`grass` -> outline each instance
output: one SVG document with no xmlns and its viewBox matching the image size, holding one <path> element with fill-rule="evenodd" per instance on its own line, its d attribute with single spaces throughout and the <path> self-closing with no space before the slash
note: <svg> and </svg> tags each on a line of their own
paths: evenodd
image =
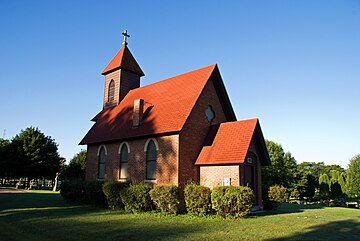
<svg viewBox="0 0 360 241">
<path fill-rule="evenodd" d="M 276 211 L 259 213 L 248 218 L 239 220 L 226 220 L 216 217 L 192 217 L 187 215 L 169 216 L 156 213 L 128 214 L 121 211 L 113 211 L 87 206 L 76 205 L 65 202 L 58 193 L 35 191 L 32 192 L 4 194 L 0 193 L 0 241 L 25 240 L 77 240 L 99 240 L 103 241 L 110 240 L 359 240 L 360 228 L 360 209 L 334 208 L 317 206 L 289 204 L 282 205 Z"/>
</svg>

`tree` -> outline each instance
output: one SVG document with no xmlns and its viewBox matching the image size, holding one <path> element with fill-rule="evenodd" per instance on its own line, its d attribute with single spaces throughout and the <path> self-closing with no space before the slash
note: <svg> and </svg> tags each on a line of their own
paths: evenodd
<svg viewBox="0 0 360 241">
<path fill-rule="evenodd" d="M 348 195 L 352 197 L 359 197 L 360 195 L 360 155 L 357 155 L 350 160 L 350 163 L 347 170 L 346 177 L 346 186 Z"/>
<path fill-rule="evenodd" d="M 325 172 L 324 174 L 321 174 L 319 180 L 319 193 L 322 198 L 326 199 L 328 198 L 330 194 L 330 190 L 329 185 L 330 181 L 328 176 Z"/>
<path fill-rule="evenodd" d="M 69 165 L 63 170 L 62 177 L 65 179 L 77 178 L 84 179 L 85 177 L 86 161 L 86 157 L 87 153 L 86 150 L 82 150 L 74 156 L 70 161 Z"/>
<path fill-rule="evenodd" d="M 315 194 L 315 184 L 318 181 L 314 179 L 314 178 L 309 171 L 305 171 L 298 167 L 295 177 L 294 190 L 298 190 L 292 193 L 297 194 L 301 199 L 305 197 L 312 198 Z"/>
<path fill-rule="evenodd" d="M 5 139 L 0 138 L 0 177 L 12 177 L 12 173 L 13 171 L 11 165 L 11 164 L 9 161 L 8 153 L 9 151 L 10 141 Z"/>
<path fill-rule="evenodd" d="M 345 169 L 340 166 L 336 164 L 331 164 L 333 165 L 326 165 L 324 168 L 325 173 L 327 173 L 329 177 L 331 175 L 331 171 L 334 170 L 335 170 L 341 173 L 346 171 L 345 170 Z"/>
<path fill-rule="evenodd" d="M 346 176 L 344 171 L 342 174 L 341 172 L 338 178 L 338 183 L 340 184 L 341 188 L 343 194 L 346 194 Z"/>
<path fill-rule="evenodd" d="M 343 195 L 340 184 L 339 183 L 339 178 L 341 174 L 340 171 L 336 170 L 331 170 L 330 173 L 331 173 L 330 186 L 330 194 L 332 198 L 337 198 Z"/>
<path fill-rule="evenodd" d="M 311 175 L 313 180 L 314 180 L 314 184 L 315 188 L 319 188 L 319 184 L 318 180 L 319 180 L 321 174 L 325 173 L 325 166 L 324 162 L 303 162 L 299 164 L 298 165 L 298 170 L 304 171 L 310 174 Z"/>
<path fill-rule="evenodd" d="M 263 184 L 266 189 L 271 186 L 275 185 L 279 185 L 284 187 L 289 188 L 293 187 L 294 183 L 294 176 L 296 172 L 296 160 L 292 156 L 290 152 L 285 153 L 281 145 L 272 141 L 266 140 L 266 144 L 271 159 L 272 165 L 270 166 L 266 166 L 262 167 L 262 180 Z"/>
<path fill-rule="evenodd" d="M 44 178 L 51 179 L 55 178 L 57 172 L 59 172 L 61 164 L 61 159 L 58 153 L 57 145 L 54 140 L 44 134 L 37 128 L 29 127 L 22 131 L 17 135 L 13 139 L 11 143 L 12 147 L 12 154 L 10 158 L 12 159 L 13 163 L 16 163 L 17 169 L 17 173 L 16 173 L 18 177 L 26 177 L 30 180 L 37 178 Z"/>
</svg>

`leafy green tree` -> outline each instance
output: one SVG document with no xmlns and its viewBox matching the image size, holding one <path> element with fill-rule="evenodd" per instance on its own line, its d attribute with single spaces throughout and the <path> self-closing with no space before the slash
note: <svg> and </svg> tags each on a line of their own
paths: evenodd
<svg viewBox="0 0 360 241">
<path fill-rule="evenodd" d="M 338 183 L 340 184 L 341 188 L 343 194 L 346 194 L 346 176 L 344 171 L 342 174 L 341 172 L 338 178 Z"/>
<path fill-rule="evenodd" d="M 315 183 L 317 183 L 317 179 L 316 181 L 309 171 L 305 171 L 298 167 L 295 177 L 294 189 L 298 190 L 296 191 L 298 192 L 293 192 L 294 194 L 296 193 L 301 199 L 305 197 L 306 197 L 310 198 L 314 196 L 315 192 Z"/>
<path fill-rule="evenodd" d="M 350 160 L 350 163 L 347 170 L 346 177 L 346 186 L 348 195 L 352 197 L 359 197 L 360 195 L 360 155 L 357 155 Z"/>
<path fill-rule="evenodd" d="M 340 166 L 336 164 L 331 164 L 333 165 L 325 165 L 324 168 L 324 172 L 322 173 L 326 173 L 329 177 L 331 176 L 331 172 L 334 170 L 339 171 L 337 172 L 341 173 L 345 172 L 345 169 Z"/>
<path fill-rule="evenodd" d="M 285 153 L 281 145 L 272 141 L 265 140 L 271 160 L 272 164 L 271 166 L 266 166 L 262 167 L 262 181 L 264 186 L 267 190 L 269 186 L 277 185 L 282 186 L 286 188 L 291 188 L 294 184 L 294 176 L 296 172 L 296 160 L 292 156 L 290 152 Z"/>
<path fill-rule="evenodd" d="M 13 139 L 11 143 L 12 154 L 10 155 L 13 163 L 16 163 L 17 169 L 17 173 L 16 173 L 18 177 L 26 177 L 30 180 L 37 178 L 42 178 L 53 179 L 59 171 L 61 166 L 61 159 L 58 153 L 57 145 L 54 140 L 44 134 L 37 128 L 29 127 L 22 131 L 17 135 Z"/>
<path fill-rule="evenodd" d="M 63 178 L 66 179 L 78 178 L 83 179 L 85 178 L 86 161 L 86 157 L 87 153 L 86 150 L 82 150 L 74 156 L 70 161 L 69 165 L 63 170 L 62 175 Z"/>
<path fill-rule="evenodd" d="M 339 176 L 341 175 L 340 171 L 336 170 L 331 170 L 330 173 L 331 173 L 330 186 L 330 194 L 332 198 L 335 198 L 339 197 L 343 195 L 340 184 L 339 185 L 338 179 L 339 181 Z"/>
<path fill-rule="evenodd" d="M 315 188 L 319 188 L 319 183 L 318 181 L 322 173 L 325 173 L 325 166 L 324 162 L 303 162 L 299 164 L 298 165 L 298 170 L 309 173 L 314 181 L 313 185 L 314 183 Z"/>
<path fill-rule="evenodd" d="M 13 167 L 12 169 L 11 162 L 9 161 L 9 157 L 8 153 L 9 153 L 10 142 L 9 140 L 0 138 L 0 177 L 12 177 Z"/>
<path fill-rule="evenodd" d="M 330 186 L 329 188 L 330 181 L 328 176 L 325 172 L 324 174 L 320 175 L 319 182 L 319 193 L 321 197 L 327 199 L 329 197 L 330 193 Z"/>
</svg>

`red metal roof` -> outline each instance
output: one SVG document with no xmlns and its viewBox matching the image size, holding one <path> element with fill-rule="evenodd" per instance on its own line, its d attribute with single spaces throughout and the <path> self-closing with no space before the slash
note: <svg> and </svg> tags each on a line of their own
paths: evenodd
<svg viewBox="0 0 360 241">
<path fill-rule="evenodd" d="M 176 132 L 181 130 L 204 87 L 213 72 L 217 68 L 215 64 L 209 66 L 154 83 L 149 85 L 131 90 L 117 106 L 111 108 L 105 109 L 94 118 L 96 122 L 92 127 L 80 143 L 81 144 L 87 144 L 138 137 L 171 132 Z M 133 128 L 132 124 L 133 118 L 133 106 L 134 100 L 142 98 L 145 102 L 144 111 L 145 115 L 142 124 L 137 128 Z"/>
<path fill-rule="evenodd" d="M 139 75 L 140 76 L 144 76 L 143 72 L 128 48 L 127 45 L 123 45 L 122 47 L 102 72 L 102 76 L 114 70 L 119 69 L 125 69 L 135 73 Z"/>
<path fill-rule="evenodd" d="M 258 123 L 258 119 L 251 119 L 247 120 L 230 122 L 221 123 L 218 128 L 218 130 L 213 141 L 211 145 L 203 147 L 196 161 L 195 165 L 202 165 L 225 164 L 236 164 L 244 162 L 252 139 L 255 131 L 255 129 Z"/>
</svg>

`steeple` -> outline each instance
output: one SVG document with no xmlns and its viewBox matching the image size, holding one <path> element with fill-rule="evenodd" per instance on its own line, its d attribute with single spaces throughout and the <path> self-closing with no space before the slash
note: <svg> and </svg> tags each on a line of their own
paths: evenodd
<svg viewBox="0 0 360 241">
<path fill-rule="evenodd" d="M 101 74 L 105 76 L 104 97 L 104 108 L 110 107 L 119 104 L 128 92 L 132 89 L 140 87 L 140 77 L 144 76 L 144 73 L 135 59 L 127 46 L 128 45 L 127 40 L 130 36 L 127 32 L 127 30 L 122 32 L 124 39 L 121 49 L 119 51 L 110 62 L 102 72 Z"/>
</svg>

